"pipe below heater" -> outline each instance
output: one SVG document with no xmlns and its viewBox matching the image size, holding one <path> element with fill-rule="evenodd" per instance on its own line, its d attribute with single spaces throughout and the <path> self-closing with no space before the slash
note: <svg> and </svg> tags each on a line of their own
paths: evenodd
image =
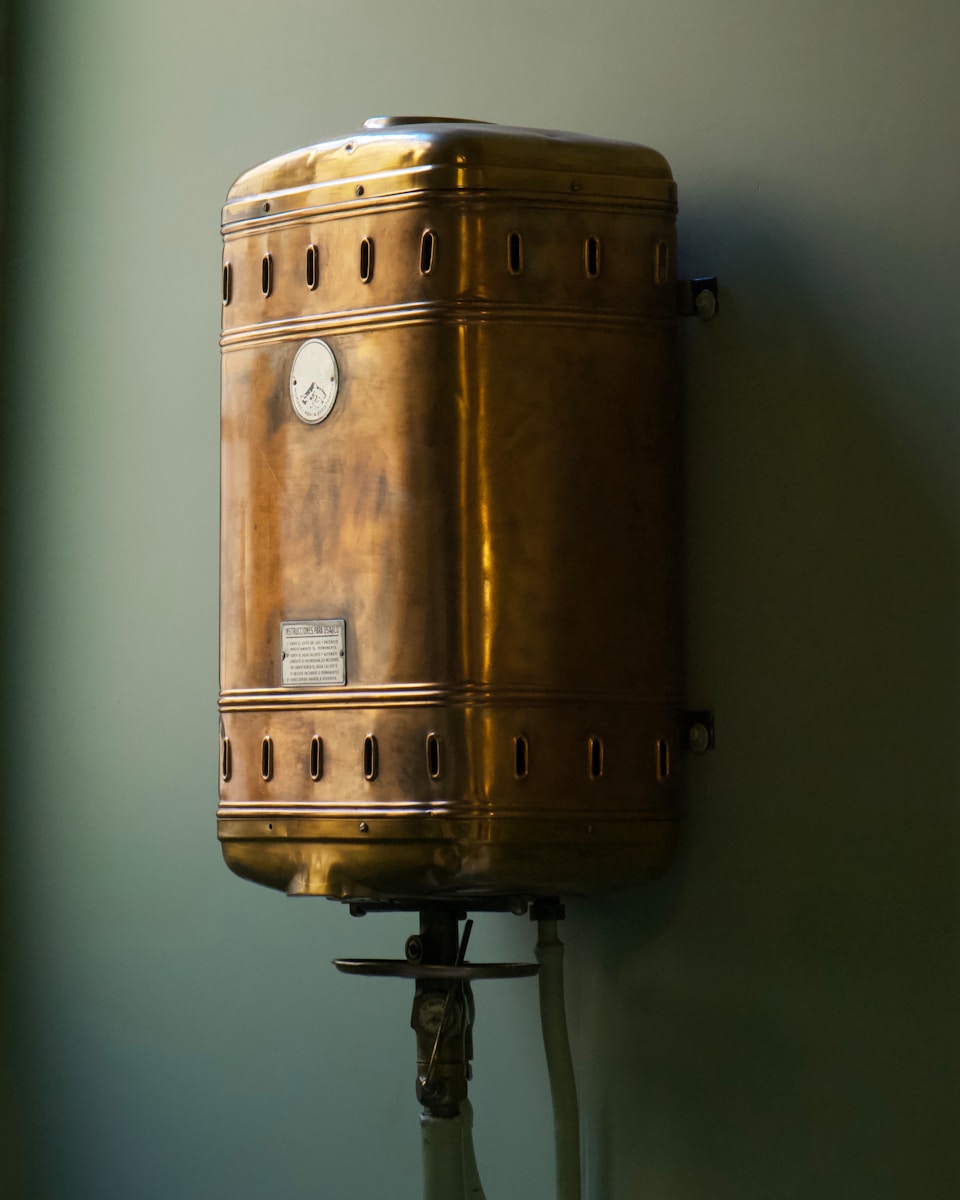
<svg viewBox="0 0 960 1200">
<path fill-rule="evenodd" d="M 578 1098 L 566 1023 L 563 974 L 563 945 L 557 934 L 557 920 L 539 919 L 536 959 L 540 963 L 539 988 L 542 1030 L 554 1115 L 557 1200 L 581 1200 Z M 424 1200 L 485 1200 L 477 1169 L 472 1136 L 473 1112 L 468 1099 L 455 1117 L 437 1117 L 425 1112 L 420 1117 L 424 1176 Z"/>
<path fill-rule="evenodd" d="M 579 1122 L 577 1093 L 566 1023 L 563 978 L 563 945 L 557 935 L 557 921 L 553 919 L 539 919 L 536 959 L 541 964 L 539 987 L 541 1019 L 554 1113 L 557 1200 L 581 1200 Z"/>
<path fill-rule="evenodd" d="M 479 1178 L 472 1137 L 473 1111 L 469 1101 L 465 1101 L 460 1112 L 454 1117 L 437 1117 L 425 1112 L 420 1117 L 424 1176 L 424 1200 L 486 1200 Z"/>
</svg>

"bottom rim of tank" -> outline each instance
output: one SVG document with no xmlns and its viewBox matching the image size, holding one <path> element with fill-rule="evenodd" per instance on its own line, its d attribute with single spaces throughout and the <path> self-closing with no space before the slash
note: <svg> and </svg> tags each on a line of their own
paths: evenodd
<svg viewBox="0 0 960 1200">
<path fill-rule="evenodd" d="M 680 823 L 673 817 L 652 814 L 626 818 L 552 819 L 512 821 L 481 819 L 347 821 L 332 818 L 326 830 L 322 819 L 288 819 L 220 818 L 219 833 L 224 860 L 237 875 L 296 896 L 323 896 L 344 901 L 510 896 L 530 898 L 561 895 L 583 895 L 635 886 L 656 878 L 669 866 L 676 848 Z"/>
</svg>

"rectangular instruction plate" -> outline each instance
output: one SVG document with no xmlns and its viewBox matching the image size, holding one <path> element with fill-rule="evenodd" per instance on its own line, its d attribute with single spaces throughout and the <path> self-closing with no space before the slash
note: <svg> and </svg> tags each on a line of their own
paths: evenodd
<svg viewBox="0 0 960 1200">
<path fill-rule="evenodd" d="M 344 686 L 346 681 L 345 658 L 345 621 L 341 619 L 281 621 L 281 687 L 318 686 Z"/>
</svg>

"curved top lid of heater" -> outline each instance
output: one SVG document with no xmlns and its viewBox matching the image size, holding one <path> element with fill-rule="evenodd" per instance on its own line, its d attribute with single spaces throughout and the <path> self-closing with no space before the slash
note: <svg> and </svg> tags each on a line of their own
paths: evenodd
<svg viewBox="0 0 960 1200">
<path fill-rule="evenodd" d="M 640 145 L 557 131 L 518 128 L 455 118 L 394 116 L 369 118 L 360 131 L 276 157 L 243 173 L 231 187 L 223 213 L 223 226 L 272 218 L 281 214 L 369 203 L 379 198 L 415 193 L 472 191 L 550 194 L 585 203 L 592 197 L 675 207 L 676 189 L 669 165 L 661 153 Z"/>
</svg>

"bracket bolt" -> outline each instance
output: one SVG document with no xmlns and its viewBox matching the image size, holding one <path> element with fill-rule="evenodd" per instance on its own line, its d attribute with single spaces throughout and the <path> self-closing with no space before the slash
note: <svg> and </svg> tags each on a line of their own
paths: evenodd
<svg viewBox="0 0 960 1200">
<path fill-rule="evenodd" d="M 706 752 L 710 746 L 710 734 L 706 725 L 701 722 L 694 722 L 690 727 L 688 735 L 690 749 L 693 753 L 702 754 Z"/>
<path fill-rule="evenodd" d="M 713 292 L 708 288 L 704 288 L 696 294 L 694 302 L 696 311 L 699 318 L 703 320 L 707 320 L 711 319 L 716 315 L 717 309 L 717 299 Z"/>
</svg>

